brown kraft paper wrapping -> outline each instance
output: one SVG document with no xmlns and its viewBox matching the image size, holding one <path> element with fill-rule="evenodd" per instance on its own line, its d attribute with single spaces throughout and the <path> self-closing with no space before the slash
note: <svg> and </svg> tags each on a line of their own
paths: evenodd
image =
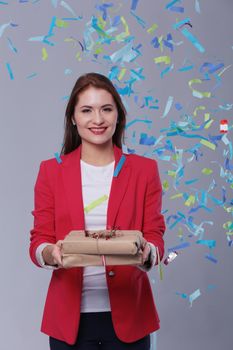
<svg viewBox="0 0 233 350">
<path fill-rule="evenodd" d="M 142 241 L 142 234 L 140 231 L 132 230 L 118 230 L 112 231 L 108 230 L 94 231 L 76 231 L 74 230 L 69 233 L 62 242 L 62 248 L 61 250 L 63 267 L 67 268 L 71 267 L 86 266 L 116 265 L 135 265 L 142 264 L 142 252 L 140 248 Z"/>
</svg>

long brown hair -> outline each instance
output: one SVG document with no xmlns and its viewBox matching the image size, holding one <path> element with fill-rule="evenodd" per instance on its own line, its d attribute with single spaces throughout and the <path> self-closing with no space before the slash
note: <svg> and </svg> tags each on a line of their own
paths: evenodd
<svg viewBox="0 0 233 350">
<path fill-rule="evenodd" d="M 77 148 L 81 143 L 81 138 L 77 130 L 76 126 L 72 124 L 72 119 L 74 112 L 75 106 L 77 103 L 79 94 L 85 90 L 90 86 L 97 88 L 103 89 L 109 92 L 112 96 L 116 104 L 118 112 L 118 121 L 115 132 L 112 138 L 113 143 L 120 148 L 122 148 L 122 140 L 124 143 L 124 132 L 126 121 L 126 115 L 127 113 L 120 96 L 111 81 L 105 76 L 101 74 L 92 72 L 83 75 L 78 78 L 73 88 L 66 108 L 65 117 L 65 121 L 64 126 L 65 128 L 63 144 L 61 154 L 67 154 L 71 152 Z"/>
</svg>

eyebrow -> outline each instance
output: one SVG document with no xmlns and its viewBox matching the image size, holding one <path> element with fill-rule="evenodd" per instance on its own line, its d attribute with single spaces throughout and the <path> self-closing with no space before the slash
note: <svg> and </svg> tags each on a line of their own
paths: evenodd
<svg viewBox="0 0 233 350">
<path fill-rule="evenodd" d="M 92 106 L 84 105 L 82 106 L 79 107 L 81 108 L 92 108 Z M 101 107 L 105 107 L 109 106 L 114 107 L 112 104 L 104 104 L 106 105 L 102 105 Z"/>
</svg>

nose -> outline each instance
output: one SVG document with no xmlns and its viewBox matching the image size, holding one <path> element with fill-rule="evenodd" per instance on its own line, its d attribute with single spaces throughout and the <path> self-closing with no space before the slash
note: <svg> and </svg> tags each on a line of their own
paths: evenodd
<svg viewBox="0 0 233 350">
<path fill-rule="evenodd" d="M 104 122 L 104 118 L 101 112 L 102 111 L 96 110 L 95 110 L 93 114 L 93 122 L 98 125 L 102 124 Z"/>
</svg>

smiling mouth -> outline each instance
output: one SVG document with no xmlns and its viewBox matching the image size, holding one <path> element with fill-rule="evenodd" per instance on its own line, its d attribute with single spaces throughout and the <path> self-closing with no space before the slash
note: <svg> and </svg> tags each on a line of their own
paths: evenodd
<svg viewBox="0 0 233 350">
<path fill-rule="evenodd" d="M 100 134 L 104 133 L 107 128 L 108 127 L 101 127 L 97 128 L 89 128 L 90 131 L 95 134 Z"/>
</svg>

